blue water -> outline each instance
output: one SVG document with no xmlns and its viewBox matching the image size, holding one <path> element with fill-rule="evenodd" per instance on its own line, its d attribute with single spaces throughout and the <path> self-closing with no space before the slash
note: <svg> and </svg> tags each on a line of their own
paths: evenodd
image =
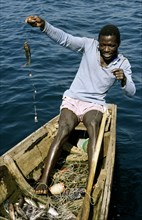
<svg viewBox="0 0 142 220">
<path fill-rule="evenodd" d="M 2 154 L 45 123 L 54 116 L 59 113 L 59 108 L 64 90 L 68 88 L 74 77 L 81 58 L 79 55 L 72 52 L 55 44 L 37 29 L 29 26 L 24 23 L 24 19 L 29 15 L 36 14 L 46 19 L 54 25 L 72 34 L 80 36 L 97 37 L 98 32 L 102 26 L 108 23 L 113 23 L 119 27 L 122 35 L 122 41 L 119 51 L 128 57 L 131 63 L 133 72 L 133 78 L 136 85 L 137 91 L 136 95 L 131 99 L 123 96 L 119 83 L 108 93 L 107 102 L 118 104 L 117 124 L 116 163 L 114 173 L 114 179 L 109 220 L 140 220 L 142 216 L 142 147 L 141 149 L 142 141 L 141 135 L 142 127 L 142 37 L 142 18 L 141 14 L 142 8 L 142 0 L 122 0 L 116 1 L 112 0 L 106 1 L 94 0 L 80 0 L 72 1 L 62 0 L 58 1 L 48 0 L 39 1 L 17 0 L 8 1 L 0 0 L 0 18 L 1 22 L 0 27 L 0 78 L 1 82 L 0 87 L 0 126 L 1 130 L 0 143 L 0 154 Z M 23 67 L 26 61 L 23 49 L 23 44 L 25 40 L 29 40 L 32 56 L 32 62 L 30 68 Z M 34 105 L 36 107 L 38 118 L 38 123 L 34 123 L 34 116 L 35 112 Z M 35 100 L 33 95 L 35 88 L 37 92 Z M 33 73 L 31 78 L 29 72 Z"/>
</svg>

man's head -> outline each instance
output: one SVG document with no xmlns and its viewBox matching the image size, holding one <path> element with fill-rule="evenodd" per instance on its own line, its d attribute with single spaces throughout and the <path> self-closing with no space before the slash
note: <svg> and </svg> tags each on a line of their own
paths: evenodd
<svg viewBox="0 0 142 220">
<path fill-rule="evenodd" d="M 98 38 L 99 43 L 99 47 L 101 56 L 106 63 L 110 63 L 117 55 L 117 51 L 120 44 L 120 33 L 118 28 L 114 25 L 110 25 L 112 24 L 104 26 L 101 30 L 100 30 Z"/>
<path fill-rule="evenodd" d="M 106 25 L 101 29 L 99 33 L 98 40 L 100 40 L 100 36 L 115 36 L 116 37 L 116 41 L 117 41 L 119 47 L 121 41 L 120 37 L 120 33 L 118 28 L 114 25 L 110 24 L 109 24 L 107 25 Z"/>
</svg>

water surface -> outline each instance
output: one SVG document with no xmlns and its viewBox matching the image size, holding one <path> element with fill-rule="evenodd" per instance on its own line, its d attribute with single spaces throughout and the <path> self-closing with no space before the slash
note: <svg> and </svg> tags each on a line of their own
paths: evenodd
<svg viewBox="0 0 142 220">
<path fill-rule="evenodd" d="M 117 121 L 116 163 L 114 173 L 114 181 L 109 220 L 113 219 L 128 220 L 140 220 L 142 216 L 142 182 L 141 184 L 142 176 L 142 151 L 141 147 L 142 141 L 141 137 L 142 123 L 142 91 L 141 87 L 142 83 L 142 70 L 141 66 L 142 52 L 142 19 L 141 15 L 142 7 L 142 0 L 132 1 L 127 0 L 113 1 L 83 0 L 69 1 L 65 0 L 55 1 L 51 0 L 39 1 L 17 0 L 7 1 L 1 0 L 0 4 L 1 10 L 0 16 L 1 20 L 0 37 L 0 65 L 1 69 L 0 78 L 1 82 L 0 93 L 1 102 L 0 106 L 1 110 L 0 124 L 1 128 L 0 147 L 0 154 L 2 154 L 45 123 L 54 116 L 59 113 L 59 108 L 63 92 L 70 86 L 80 62 L 81 56 L 57 45 L 49 39 L 37 29 L 32 28 L 24 23 L 24 19 L 29 15 L 36 14 L 46 19 L 54 25 L 74 35 L 97 38 L 98 32 L 102 26 L 108 23 L 112 23 L 118 26 L 121 32 L 122 40 L 120 50 L 127 57 L 131 63 L 133 72 L 133 78 L 136 85 L 137 91 L 136 95 L 132 98 L 124 97 L 120 87 L 119 83 L 110 91 L 107 97 L 107 102 L 114 103 L 118 105 Z M 26 61 L 23 49 L 23 44 L 25 40 L 29 41 L 31 47 L 32 61 L 30 68 L 22 68 Z M 34 105 L 36 105 L 38 117 L 38 123 L 34 123 Z M 37 91 L 36 100 L 32 99 L 34 90 L 33 83 Z M 32 72 L 32 78 L 29 77 L 29 72 Z"/>
</svg>

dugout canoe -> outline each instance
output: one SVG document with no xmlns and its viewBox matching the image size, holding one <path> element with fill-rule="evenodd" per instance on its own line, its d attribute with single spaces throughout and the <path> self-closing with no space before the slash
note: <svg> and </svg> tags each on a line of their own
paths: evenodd
<svg viewBox="0 0 142 220">
<path fill-rule="evenodd" d="M 109 206 L 111 194 L 111 190 L 115 158 L 116 128 L 116 124 L 117 106 L 113 104 L 108 104 L 109 114 L 104 116 L 101 124 L 96 149 L 93 158 L 91 173 L 89 177 L 89 184 L 86 186 L 88 176 L 87 172 L 88 172 L 87 166 L 88 162 L 87 154 L 84 146 L 88 139 L 88 135 L 86 130 L 82 123 L 79 124 L 72 133 L 68 141 L 64 144 L 62 153 L 58 163 L 55 168 L 51 176 L 51 184 L 59 182 L 64 182 L 65 188 L 65 193 L 58 195 L 63 199 L 63 194 L 67 197 L 60 202 L 57 197 L 52 195 L 52 199 L 48 199 L 49 196 L 37 196 L 34 192 L 34 185 L 40 177 L 44 164 L 43 162 L 50 147 L 50 145 L 57 132 L 58 126 L 58 116 L 55 117 L 4 154 L 0 158 L 0 219 L 9 218 L 9 214 L 6 208 L 8 203 L 15 204 L 20 197 L 28 197 L 38 202 L 45 204 L 53 205 L 60 214 L 62 206 L 64 210 L 68 210 L 63 214 L 73 213 L 74 219 L 81 220 L 85 220 L 89 219 L 96 220 L 107 220 L 108 216 Z M 84 187 L 85 189 L 84 194 L 77 194 L 77 190 Z M 53 202 L 55 204 L 51 204 L 53 199 L 58 200 L 59 207 Z M 74 189 L 72 196 L 77 195 L 81 196 L 77 198 L 72 198 L 70 192 Z M 62 219 L 67 219 L 67 217 L 63 217 Z M 67 176 L 68 181 L 65 180 Z M 77 176 L 74 175 L 78 172 Z"/>
</svg>

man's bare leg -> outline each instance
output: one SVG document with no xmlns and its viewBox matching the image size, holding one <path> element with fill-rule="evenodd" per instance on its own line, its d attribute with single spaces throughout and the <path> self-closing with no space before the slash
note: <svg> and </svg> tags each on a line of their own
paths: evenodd
<svg viewBox="0 0 142 220">
<path fill-rule="evenodd" d="M 99 127 L 102 119 L 103 113 L 99 112 L 101 111 L 94 110 L 92 110 L 88 112 L 84 115 L 83 120 L 84 125 L 86 126 L 89 137 L 89 140 L 87 148 L 88 156 L 89 167 L 89 171 L 90 171 L 92 160 L 92 158 L 96 144 L 97 139 L 99 130 Z"/>
<path fill-rule="evenodd" d="M 68 139 L 71 132 L 78 124 L 79 123 L 78 120 L 77 116 L 71 111 L 65 108 L 66 109 L 62 109 L 59 120 L 59 126 L 57 134 L 55 138 L 52 143 L 47 156 L 45 160 L 45 167 L 41 178 L 39 181 L 39 183 L 35 190 L 36 193 L 39 194 L 46 194 L 47 192 L 47 186 L 49 177 L 60 155 L 62 148 L 62 146 L 67 139 Z"/>
</svg>

